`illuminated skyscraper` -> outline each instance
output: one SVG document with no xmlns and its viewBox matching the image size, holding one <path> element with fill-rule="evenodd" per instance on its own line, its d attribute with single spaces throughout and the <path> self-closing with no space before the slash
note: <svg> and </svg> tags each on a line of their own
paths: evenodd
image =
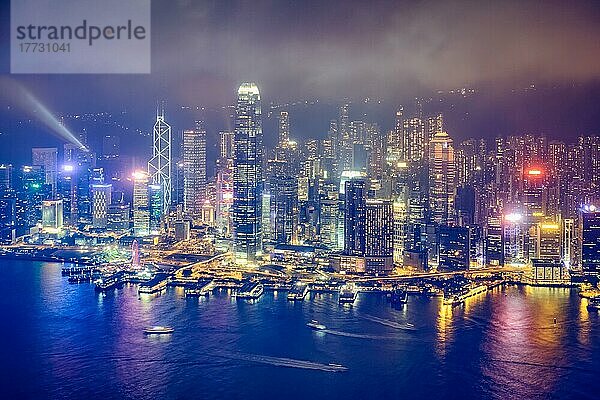
<svg viewBox="0 0 600 400">
<path fill-rule="evenodd" d="M 162 187 L 159 185 L 152 184 L 148 186 L 148 197 L 149 229 L 149 233 L 153 235 L 160 234 L 162 230 L 162 226 L 163 204 L 163 200 Z"/>
<path fill-rule="evenodd" d="M 148 187 L 149 177 L 144 171 L 136 171 L 133 175 L 133 180 L 134 184 L 133 191 L 133 227 L 135 236 L 145 236 L 149 234 L 150 226 L 149 200 L 148 197 Z"/>
<path fill-rule="evenodd" d="M 184 186 L 184 212 L 188 215 L 195 219 L 200 219 L 204 202 L 206 198 L 207 175 L 206 170 L 206 131 L 201 121 L 197 121 L 196 129 L 192 130 L 185 130 L 183 133 L 183 152 Z"/>
<path fill-rule="evenodd" d="M 255 261 L 262 253 L 262 228 L 261 224 L 262 210 L 262 173 L 263 143 L 260 94 L 257 85 L 253 83 L 244 83 L 239 87 L 238 95 L 235 126 L 233 176 L 233 203 L 232 207 L 234 247 L 235 258 L 241 261 Z"/>
<path fill-rule="evenodd" d="M 365 244 L 366 203 L 366 183 L 364 178 L 354 178 L 345 182 L 344 222 L 344 251 L 346 255 L 351 255 L 364 256 L 365 252 Z"/>
<path fill-rule="evenodd" d="M 280 146 L 284 146 L 288 143 L 289 139 L 290 128 L 289 121 L 289 115 L 287 111 L 281 111 L 279 117 L 279 121 L 278 138 Z"/>
<path fill-rule="evenodd" d="M 108 208 L 111 203 L 112 184 L 93 184 L 91 188 L 92 194 L 92 224 L 94 228 L 107 228 L 108 218 Z"/>
<path fill-rule="evenodd" d="M 153 184 L 162 186 L 163 191 L 163 214 L 166 214 L 171 203 L 172 182 L 171 177 L 171 144 L 172 142 L 171 127 L 165 120 L 163 107 L 158 111 L 157 109 L 156 121 L 153 128 L 153 156 L 148 163 L 148 173 Z"/>
<path fill-rule="evenodd" d="M 389 273 L 393 267 L 394 226 L 393 213 L 393 205 L 391 200 L 374 200 L 370 199 L 366 201 L 365 228 L 365 245 L 366 267 L 367 272 L 376 273 Z"/>
<path fill-rule="evenodd" d="M 598 275 L 600 272 L 600 210 L 596 207 L 592 205 L 585 205 L 580 211 L 580 231 L 582 236 L 581 239 L 581 265 L 583 273 L 587 275 Z"/>
<path fill-rule="evenodd" d="M 62 200 L 46 200 L 42 202 L 42 227 L 43 231 L 50 232 L 55 232 L 63 228 L 63 207 Z"/>
<path fill-rule="evenodd" d="M 45 176 L 45 183 L 52 186 L 53 197 L 56 194 L 58 166 L 58 152 L 57 148 L 32 148 L 32 165 L 37 166 L 41 166 L 44 168 Z"/>
<path fill-rule="evenodd" d="M 297 178 L 285 176 L 275 176 L 270 179 L 270 208 L 272 235 L 275 243 L 280 244 L 297 244 L 298 216 L 298 183 Z"/>
<path fill-rule="evenodd" d="M 446 225 L 453 225 L 455 217 L 455 205 L 456 177 L 454 155 L 453 142 L 446 132 L 437 132 L 431 142 L 429 149 L 429 203 L 431 220 L 439 224 Z"/>
</svg>

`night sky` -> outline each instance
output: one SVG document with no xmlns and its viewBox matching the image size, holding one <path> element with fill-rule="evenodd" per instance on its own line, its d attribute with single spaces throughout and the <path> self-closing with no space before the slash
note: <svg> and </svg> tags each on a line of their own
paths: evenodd
<svg viewBox="0 0 600 400">
<path fill-rule="evenodd" d="M 410 110 L 415 95 L 435 98 L 431 109 L 442 108 L 448 113 L 459 108 L 460 112 L 447 118 L 457 138 L 478 135 L 512 134 L 527 131 L 558 136 L 597 132 L 600 118 L 596 105 L 600 99 L 600 3 L 596 1 L 313 1 L 232 1 L 152 0 L 152 74 L 145 75 L 9 75 L 8 48 L 9 1 L 4 0 L 0 22 L 3 27 L 0 64 L 5 74 L 0 77 L 0 102 L 4 111 L 16 101 L 11 88 L 15 81 L 27 88 L 53 112 L 128 111 L 134 125 L 147 120 L 149 130 L 157 99 L 165 99 L 174 109 L 183 104 L 221 106 L 233 103 L 236 88 L 242 80 L 258 82 L 264 102 L 284 103 L 293 100 L 316 99 L 332 105 L 347 97 L 357 104 L 366 97 L 382 100 L 383 108 L 372 117 L 387 128 L 391 121 L 393 109 L 400 103 Z M 322 136 L 325 132 L 330 108 L 321 108 L 296 114 L 297 136 Z M 461 87 L 475 87 L 479 94 L 471 99 L 444 100 L 437 108 L 438 92 Z M 534 96 L 519 91 L 532 83 L 547 90 Z M 2 112 L 2 132 L 10 130 L 4 122 L 12 117 Z M 226 129 L 225 122 L 216 121 L 215 129 Z M 356 118 L 362 117 L 363 110 L 356 107 Z"/>
</svg>

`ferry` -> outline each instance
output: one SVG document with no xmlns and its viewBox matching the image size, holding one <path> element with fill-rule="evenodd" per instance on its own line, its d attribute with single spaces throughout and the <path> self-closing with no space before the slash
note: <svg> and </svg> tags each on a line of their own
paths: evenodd
<svg viewBox="0 0 600 400">
<path fill-rule="evenodd" d="M 358 291 L 354 283 L 349 282 L 340 288 L 339 293 L 339 302 L 340 304 L 347 303 L 354 303 L 357 297 L 358 293 Z"/>
<path fill-rule="evenodd" d="M 168 275 L 164 273 L 157 273 L 150 281 L 140 284 L 138 290 L 138 294 L 151 294 L 159 292 L 163 290 L 167 287 L 167 279 Z"/>
<path fill-rule="evenodd" d="M 117 276 L 115 275 L 111 275 L 111 276 L 98 279 L 95 283 L 96 285 L 95 289 L 98 291 L 106 291 L 114 288 L 119 284 L 119 280 Z"/>
<path fill-rule="evenodd" d="M 143 330 L 144 334 L 151 335 L 153 335 L 170 334 L 174 332 L 174 328 L 167 326 L 151 326 L 153 327 L 148 327 Z"/>
<path fill-rule="evenodd" d="M 237 290 L 236 297 L 243 299 L 257 299 L 262 296 L 264 290 L 264 286 L 259 282 L 248 282 L 243 285 Z"/>
<path fill-rule="evenodd" d="M 322 324 L 321 324 L 316 320 L 311 320 L 310 322 L 306 324 L 309 327 L 316 330 L 325 330 L 326 328 L 326 326 Z"/>
<path fill-rule="evenodd" d="M 443 302 L 444 305 L 450 305 L 455 306 L 463 303 L 468 298 L 487 291 L 488 287 L 485 285 L 479 285 L 467 287 L 455 294 L 449 296 L 445 296 Z"/>
<path fill-rule="evenodd" d="M 589 299 L 587 307 L 587 309 L 590 311 L 599 311 L 600 309 L 600 297 L 596 297 Z"/>
<path fill-rule="evenodd" d="M 184 292 L 186 297 L 199 297 L 203 296 L 208 297 L 211 291 L 214 287 L 212 281 L 204 281 L 187 288 L 186 288 Z"/>
<path fill-rule="evenodd" d="M 304 300 L 309 291 L 308 289 L 308 285 L 306 284 L 297 284 L 288 292 L 287 299 L 293 301 L 300 301 Z"/>
<path fill-rule="evenodd" d="M 392 304 L 406 304 L 408 300 L 408 293 L 405 286 L 400 286 L 393 290 L 392 294 L 390 299 Z"/>
</svg>

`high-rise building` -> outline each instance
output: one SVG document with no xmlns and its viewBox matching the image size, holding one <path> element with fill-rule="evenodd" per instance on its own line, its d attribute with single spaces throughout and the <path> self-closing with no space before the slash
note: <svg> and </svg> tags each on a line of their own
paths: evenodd
<svg viewBox="0 0 600 400">
<path fill-rule="evenodd" d="M 54 197 L 56 189 L 57 182 L 58 164 L 58 152 L 57 148 L 32 148 L 32 165 L 36 166 L 40 166 L 44 168 L 45 178 L 45 183 L 52 186 L 52 192 Z"/>
<path fill-rule="evenodd" d="M 290 136 L 290 132 L 289 115 L 287 111 L 281 111 L 279 117 L 279 121 L 278 138 L 280 146 L 285 146 L 289 142 Z"/>
<path fill-rule="evenodd" d="M 378 200 L 370 199 L 366 201 L 365 226 L 365 243 L 366 271 L 372 273 L 388 273 L 393 269 L 394 228 L 393 209 L 393 204 L 391 200 Z"/>
<path fill-rule="evenodd" d="M 157 110 L 156 121 L 153 128 L 153 156 L 148 163 L 148 173 L 153 184 L 162 186 L 163 199 L 162 203 L 163 209 L 163 215 L 166 215 L 171 204 L 172 187 L 171 170 L 171 158 L 172 160 L 171 146 L 172 142 L 171 127 L 165 120 L 164 115 L 164 109 Z"/>
<path fill-rule="evenodd" d="M 453 225 L 455 220 L 455 209 L 456 177 L 453 142 L 446 132 L 437 132 L 431 141 L 429 149 L 429 204 L 431 219 L 433 222 L 444 225 Z"/>
<path fill-rule="evenodd" d="M 355 178 L 345 182 L 344 207 L 344 254 L 351 255 L 364 256 L 365 252 L 365 244 L 366 202 L 366 184 L 365 179 Z"/>
<path fill-rule="evenodd" d="M 163 192 L 161 185 L 151 184 L 148 187 L 148 202 L 149 224 L 149 233 L 153 235 L 161 234 L 162 230 L 162 218 L 164 209 L 163 204 L 164 199 Z"/>
<path fill-rule="evenodd" d="M 465 227 L 460 227 L 440 226 L 438 232 L 439 260 L 438 269 L 451 271 L 464 270 L 468 269 L 470 257 L 470 235 L 469 228 Z"/>
<path fill-rule="evenodd" d="M 110 184 L 93 184 L 91 188 L 92 194 L 92 224 L 94 228 L 101 228 L 103 229 L 107 227 L 108 217 L 108 208 L 111 203 L 112 185 Z"/>
<path fill-rule="evenodd" d="M 285 176 L 275 176 L 270 178 L 270 209 L 272 232 L 272 236 L 275 243 L 280 244 L 297 244 L 298 218 L 299 209 L 298 208 L 298 183 L 297 178 Z"/>
<path fill-rule="evenodd" d="M 107 230 L 113 232 L 120 233 L 128 231 L 130 228 L 130 209 L 129 204 L 109 204 L 107 212 Z"/>
<path fill-rule="evenodd" d="M 43 231 L 52 233 L 57 231 L 63 228 L 63 213 L 62 200 L 46 200 L 42 202 L 42 227 Z"/>
<path fill-rule="evenodd" d="M 244 83 L 239 87 L 235 123 L 233 178 L 233 194 L 232 215 L 235 259 L 242 261 L 255 261 L 262 253 L 262 228 L 261 224 L 262 212 L 262 184 L 263 142 L 260 93 L 256 83 Z"/>
<path fill-rule="evenodd" d="M 582 272 L 586 275 L 596 275 L 600 274 L 600 211 L 595 205 L 585 205 L 580 211 L 579 219 L 580 221 L 581 243 L 581 262 Z"/>
<path fill-rule="evenodd" d="M 133 175 L 133 228 L 135 236 L 147 236 L 150 232 L 150 219 L 148 191 L 149 176 L 144 171 L 136 171 Z"/>
<path fill-rule="evenodd" d="M 184 181 L 184 212 L 194 219 L 199 220 L 201 216 L 203 204 L 207 194 L 206 190 L 207 182 L 206 153 L 206 131 L 201 121 L 197 121 L 196 129 L 192 130 L 185 130 L 183 133 L 183 159 Z"/>
</svg>

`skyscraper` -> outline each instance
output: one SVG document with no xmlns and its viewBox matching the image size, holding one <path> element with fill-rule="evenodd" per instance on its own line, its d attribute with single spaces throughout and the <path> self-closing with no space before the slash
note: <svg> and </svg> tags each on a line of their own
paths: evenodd
<svg viewBox="0 0 600 400">
<path fill-rule="evenodd" d="M 275 176 L 270 179 L 270 212 L 272 220 L 271 225 L 273 230 L 272 235 L 275 243 L 282 244 L 297 244 L 298 216 L 298 182 L 296 178 L 285 176 Z"/>
<path fill-rule="evenodd" d="M 188 215 L 195 219 L 199 219 L 202 212 L 202 207 L 206 198 L 207 173 L 206 172 L 206 131 L 201 121 L 197 121 L 195 130 L 185 130 L 183 133 L 183 148 L 184 192 L 184 212 Z"/>
<path fill-rule="evenodd" d="M 429 203 L 431 220 L 436 223 L 446 225 L 453 225 L 455 217 L 455 206 L 456 176 L 454 156 L 453 142 L 446 132 L 437 132 L 431 141 L 429 149 Z"/>
<path fill-rule="evenodd" d="M 393 204 L 391 200 L 378 200 L 370 199 L 366 201 L 365 228 L 365 246 L 366 266 L 367 272 L 376 273 L 387 273 L 391 271 L 393 267 L 394 229 L 393 208 Z"/>
<path fill-rule="evenodd" d="M 57 148 L 32 148 L 32 165 L 37 166 L 41 166 L 44 168 L 45 176 L 45 183 L 52 186 L 52 192 L 54 197 L 56 190 L 57 182 L 58 162 L 57 158 L 58 156 L 58 152 Z"/>
<path fill-rule="evenodd" d="M 345 254 L 350 255 L 364 256 L 365 252 L 365 242 L 366 202 L 366 183 L 364 178 L 354 178 L 345 182 L 344 222 L 344 250 Z"/>
<path fill-rule="evenodd" d="M 148 185 L 149 177 L 144 171 L 136 171 L 133 175 L 133 181 L 134 185 L 133 190 L 133 227 L 135 236 L 145 236 L 149 234 L 150 224 L 150 218 L 148 192 Z"/>
<path fill-rule="evenodd" d="M 166 214 L 170 206 L 171 202 L 172 181 L 171 178 L 171 144 L 172 142 L 171 127 L 165 120 L 163 107 L 158 111 L 157 109 L 156 121 L 153 128 L 153 156 L 148 163 L 148 172 L 153 184 L 162 186 L 163 196 L 163 214 Z"/>
<path fill-rule="evenodd" d="M 594 205 L 585 205 L 580 211 L 580 231 L 582 236 L 581 239 L 581 260 L 582 272 L 587 275 L 598 275 L 600 272 L 600 211 Z"/>
<path fill-rule="evenodd" d="M 239 87 L 237 104 L 235 125 L 233 171 L 233 203 L 232 207 L 234 247 L 235 259 L 242 261 L 255 261 L 262 253 L 262 228 L 261 224 L 262 210 L 262 171 L 263 143 L 261 113 L 261 105 L 259 89 L 255 83 L 244 83 Z"/>
<path fill-rule="evenodd" d="M 285 146 L 289 141 L 289 127 L 290 129 L 289 120 L 289 115 L 287 111 L 281 111 L 279 117 L 279 121 L 278 138 L 280 146 Z"/>
<path fill-rule="evenodd" d="M 108 220 L 108 208 L 111 203 L 112 184 L 94 184 L 91 189 L 92 191 L 92 224 L 94 228 L 106 228 Z"/>
</svg>

